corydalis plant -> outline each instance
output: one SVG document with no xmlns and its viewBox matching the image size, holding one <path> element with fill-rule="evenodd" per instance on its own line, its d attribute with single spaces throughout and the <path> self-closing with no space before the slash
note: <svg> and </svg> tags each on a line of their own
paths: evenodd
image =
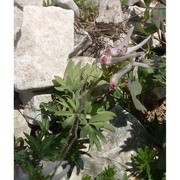
<svg viewBox="0 0 180 180">
<path fill-rule="evenodd" d="M 145 52 L 139 52 L 131 53 L 142 47 L 150 38 L 150 36 L 144 40 L 140 43 L 134 46 L 130 47 L 128 47 L 128 44 L 130 40 L 130 38 L 134 29 L 134 26 L 132 26 L 129 31 L 126 37 L 119 45 L 118 47 L 114 47 L 108 46 L 106 48 L 100 57 L 100 58 L 97 59 L 97 63 L 98 62 L 107 66 L 110 66 L 116 63 L 122 62 L 128 59 L 137 57 L 145 54 L 143 53 Z M 132 60 L 127 65 L 112 76 L 110 80 L 110 90 L 115 90 L 118 86 L 118 82 L 121 77 L 132 69 L 133 66 L 149 67 L 148 66 L 147 64 L 135 62 L 136 61 Z"/>
</svg>

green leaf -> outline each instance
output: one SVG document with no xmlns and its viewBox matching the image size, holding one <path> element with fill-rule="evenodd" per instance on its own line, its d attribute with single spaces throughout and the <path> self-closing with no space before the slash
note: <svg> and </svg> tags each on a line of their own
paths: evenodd
<svg viewBox="0 0 180 180">
<path fill-rule="evenodd" d="M 118 116 L 113 112 L 109 111 L 100 111 L 96 113 L 101 115 L 102 114 L 110 117 L 110 116 L 114 118 Z"/>
<path fill-rule="evenodd" d="M 123 179 L 121 180 L 128 180 L 128 177 L 126 171 L 123 176 Z"/>
<path fill-rule="evenodd" d="M 56 111 L 54 107 L 55 106 L 53 106 L 49 103 L 45 103 L 41 102 L 40 106 L 41 110 L 43 107 L 44 109 L 49 111 L 50 113 L 54 113 Z"/>
<path fill-rule="evenodd" d="M 130 80 L 128 80 L 128 87 L 130 91 L 134 105 L 135 105 L 135 108 L 143 113 L 147 112 L 147 110 L 136 97 L 136 96 L 140 94 L 142 90 L 141 84 L 137 80 L 132 82 L 132 84 Z"/>
<path fill-rule="evenodd" d="M 101 132 L 100 130 L 94 129 L 94 130 L 96 134 L 100 139 L 102 142 L 107 143 L 107 141 L 105 137 Z"/>
<path fill-rule="evenodd" d="M 90 123 L 100 122 L 104 122 L 112 119 L 117 116 L 112 112 L 108 111 L 104 111 L 102 112 L 98 112 L 98 114 L 94 116 L 90 119 Z"/>
<path fill-rule="evenodd" d="M 71 58 L 68 62 L 65 72 L 65 77 L 68 78 L 69 76 L 69 81 L 70 79 L 72 83 L 73 82 L 74 70 L 74 64 Z"/>
<path fill-rule="evenodd" d="M 104 128 L 112 132 L 116 132 L 115 131 L 114 125 L 113 127 L 110 123 L 100 122 L 97 122 L 93 123 L 89 123 L 89 125 L 93 125 L 97 127 L 95 128 Z"/>
<path fill-rule="evenodd" d="M 69 89 L 72 90 L 73 90 L 74 83 L 74 79 L 70 79 L 74 77 L 70 77 L 69 74 L 66 78 L 66 82 L 68 86 Z"/>
<path fill-rule="evenodd" d="M 134 81 L 131 83 L 129 80 L 128 82 L 128 86 L 130 86 L 130 88 L 134 95 L 136 96 L 140 94 L 142 90 L 142 87 L 138 80 Z"/>
<path fill-rule="evenodd" d="M 86 114 L 90 113 L 92 110 L 92 103 L 93 102 L 89 101 L 86 103 L 85 104 L 84 110 L 85 114 Z"/>
<path fill-rule="evenodd" d="M 72 99 L 68 98 L 67 101 L 76 113 L 76 111 L 77 111 L 79 107 L 77 106 L 76 105 Z"/>
<path fill-rule="evenodd" d="M 54 135 L 50 135 L 52 136 L 47 136 L 43 139 L 41 147 L 43 147 L 41 149 L 42 153 L 48 149 L 50 150 L 50 147 L 53 142 L 53 141 L 55 137 Z"/>
<path fill-rule="evenodd" d="M 68 103 L 67 103 L 65 99 L 61 98 L 58 99 L 61 101 L 58 101 L 62 106 L 69 109 L 70 108 Z"/>
<path fill-rule="evenodd" d="M 89 134 L 89 130 L 90 126 L 88 124 L 83 127 L 82 128 L 80 132 L 80 137 L 82 137 L 82 138 L 87 136 Z"/>
<path fill-rule="evenodd" d="M 100 85 L 108 84 L 108 82 L 104 80 L 102 80 L 98 82 L 97 86 L 102 86 Z"/>
<path fill-rule="evenodd" d="M 92 180 L 91 177 L 92 176 L 87 175 L 85 176 L 84 177 L 83 175 L 82 180 Z"/>
<path fill-rule="evenodd" d="M 86 120 L 87 117 L 84 113 L 82 115 L 81 113 L 79 117 L 80 119 L 80 125 L 81 125 L 85 126 L 87 123 L 87 118 Z"/>
<path fill-rule="evenodd" d="M 73 90 L 76 91 L 80 89 L 81 89 L 81 84 L 80 77 L 79 77 L 74 81 L 73 86 Z"/>
<path fill-rule="evenodd" d="M 93 140 L 96 146 L 98 151 L 102 150 L 101 149 L 100 141 L 99 140 L 96 135 L 93 135 Z"/>
<path fill-rule="evenodd" d="M 44 129 L 47 133 L 49 129 L 49 120 L 45 118 L 41 118 L 41 121 L 38 121 L 38 123 L 42 131 L 43 130 L 44 132 Z"/>
<path fill-rule="evenodd" d="M 71 111 L 56 111 L 54 114 L 54 115 L 59 116 L 67 116 L 75 114 Z"/>
<path fill-rule="evenodd" d="M 145 29 L 145 30 L 149 35 L 154 33 L 158 31 L 158 28 L 153 24 L 148 25 Z"/>
<path fill-rule="evenodd" d="M 78 62 L 75 66 L 73 70 L 74 74 L 74 78 L 75 77 L 79 76 L 81 67 L 81 62 L 82 61 Z"/>
<path fill-rule="evenodd" d="M 135 106 L 137 110 L 138 110 L 145 114 L 146 111 L 147 113 L 147 110 L 136 97 L 132 94 L 130 95 L 132 95 L 132 99 Z"/>
<path fill-rule="evenodd" d="M 157 28 L 163 30 L 161 31 L 165 31 L 164 26 L 165 28 L 165 24 L 164 22 L 166 19 L 166 10 L 165 6 L 159 3 L 158 3 L 156 7 L 153 8 L 152 13 L 152 23 L 156 25 Z"/>
<path fill-rule="evenodd" d="M 56 87 L 54 88 L 58 91 L 62 91 L 61 92 L 65 90 L 68 90 L 70 93 L 72 91 L 72 87 L 68 85 L 60 87 Z"/>
<path fill-rule="evenodd" d="M 153 0 L 144 0 L 145 3 L 148 8 L 149 6 L 152 1 Z"/>
<path fill-rule="evenodd" d="M 23 134 L 25 135 L 27 139 L 24 140 L 29 144 L 29 145 L 33 151 L 38 152 L 42 151 L 41 150 L 41 144 L 39 144 L 39 142 L 36 138 L 31 136 L 26 133 Z"/>
<path fill-rule="evenodd" d="M 96 135 L 95 130 L 91 127 L 89 127 L 89 134 L 90 144 L 91 148 L 95 143 L 96 146 L 98 151 L 102 150 L 101 149 L 100 141 L 99 140 Z"/>
<path fill-rule="evenodd" d="M 149 9 L 146 9 L 144 13 L 144 18 L 146 22 L 149 18 Z"/>
<path fill-rule="evenodd" d="M 67 119 L 63 121 L 62 125 L 65 129 L 67 126 L 72 126 L 76 118 L 75 115 L 73 115 L 67 118 Z"/>
<path fill-rule="evenodd" d="M 78 96 L 76 95 L 75 99 L 75 103 L 78 108 L 80 107 L 80 99 L 82 98 L 79 94 Z"/>
<path fill-rule="evenodd" d="M 66 84 L 64 80 L 60 77 L 58 76 L 54 76 L 55 80 L 59 85 L 66 86 Z"/>
<path fill-rule="evenodd" d="M 136 24 L 135 25 L 138 30 L 142 33 L 146 35 L 150 35 L 144 30 L 144 28 L 140 22 L 136 22 Z"/>
</svg>

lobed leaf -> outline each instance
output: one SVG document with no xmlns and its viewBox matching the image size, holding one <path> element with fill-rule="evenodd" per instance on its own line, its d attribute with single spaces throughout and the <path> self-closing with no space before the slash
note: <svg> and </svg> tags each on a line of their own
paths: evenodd
<svg viewBox="0 0 180 180">
<path fill-rule="evenodd" d="M 67 116 L 75 114 L 71 111 L 56 111 L 54 114 L 54 115 L 59 116 Z"/>
<path fill-rule="evenodd" d="M 70 105 L 72 108 L 73 111 L 74 109 L 75 113 L 78 109 L 79 108 L 72 99 L 68 98 L 67 101 Z M 71 108 L 70 107 L 70 109 L 71 109 Z"/>
<path fill-rule="evenodd" d="M 68 126 L 72 126 L 76 118 L 76 117 L 77 116 L 73 115 L 67 118 L 67 119 L 62 122 L 62 126 L 65 128 Z"/>
<path fill-rule="evenodd" d="M 58 76 L 54 76 L 55 80 L 58 84 L 62 86 L 66 86 L 66 82 L 60 77 Z"/>
<path fill-rule="evenodd" d="M 94 143 L 95 144 L 99 152 L 101 149 L 101 147 L 99 139 L 98 139 L 94 130 L 92 127 L 89 127 L 89 133 L 90 147 L 93 147 Z"/>
<path fill-rule="evenodd" d="M 98 128 L 103 128 L 108 130 L 112 132 L 115 132 L 115 130 L 114 126 L 109 123 L 101 122 L 96 122 L 94 123 L 89 123 L 89 125 L 93 125 L 97 128 L 100 129 Z"/>
<path fill-rule="evenodd" d="M 83 137 L 81 138 L 86 137 L 89 133 L 90 128 L 89 130 L 90 126 L 87 124 L 88 125 L 83 126 L 80 132 L 80 137 Z"/>
<path fill-rule="evenodd" d="M 103 112 L 98 112 L 98 114 L 94 116 L 90 119 L 90 123 L 101 122 L 105 122 L 114 118 L 115 117 L 117 116 L 112 112 L 108 111 L 101 111 Z"/>
</svg>

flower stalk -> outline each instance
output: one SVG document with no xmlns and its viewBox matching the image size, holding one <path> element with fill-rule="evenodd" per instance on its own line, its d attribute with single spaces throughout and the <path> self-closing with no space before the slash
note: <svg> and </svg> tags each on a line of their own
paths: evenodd
<svg viewBox="0 0 180 180">
<path fill-rule="evenodd" d="M 133 52 L 135 51 L 142 47 L 145 43 L 147 43 L 151 36 L 150 36 L 144 40 L 140 43 L 134 46 L 130 47 L 128 47 L 129 42 L 133 31 L 134 30 L 134 26 L 132 26 L 127 34 L 127 35 L 121 43 L 116 47 L 107 46 L 104 51 L 98 59 L 96 60 L 98 63 L 106 65 L 106 67 L 110 66 L 117 63 L 121 63 L 126 60 L 129 59 L 136 58 L 136 57 L 144 55 L 144 52 Z M 121 77 L 132 69 L 133 66 L 137 67 L 138 66 L 147 68 L 148 66 L 147 64 L 136 62 L 133 60 L 123 68 L 116 73 L 110 78 L 110 90 L 113 90 L 117 88 L 118 86 L 118 82 Z"/>
</svg>

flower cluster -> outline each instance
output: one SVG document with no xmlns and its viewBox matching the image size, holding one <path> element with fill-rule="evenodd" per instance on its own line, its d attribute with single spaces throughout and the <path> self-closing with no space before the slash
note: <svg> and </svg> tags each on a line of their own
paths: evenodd
<svg viewBox="0 0 180 180">
<path fill-rule="evenodd" d="M 144 40 L 140 43 L 132 47 L 128 47 L 128 44 L 130 40 L 130 38 L 134 29 L 134 25 L 133 27 L 132 25 L 127 35 L 124 39 L 119 45 L 120 46 L 116 47 L 107 46 L 103 53 L 101 54 L 100 58 L 97 59 L 97 63 L 98 62 L 107 66 L 109 66 L 115 63 L 122 62 L 127 59 L 134 58 L 140 56 L 144 54 L 144 52 L 133 52 L 135 51 L 143 46 L 150 38 L 150 36 Z M 132 61 L 122 69 L 113 75 L 110 80 L 110 90 L 113 90 L 117 88 L 118 86 L 118 82 L 119 80 L 123 75 L 131 70 L 133 66 L 137 66 L 148 67 L 148 65 L 143 63 L 139 63 L 134 61 Z"/>
</svg>

